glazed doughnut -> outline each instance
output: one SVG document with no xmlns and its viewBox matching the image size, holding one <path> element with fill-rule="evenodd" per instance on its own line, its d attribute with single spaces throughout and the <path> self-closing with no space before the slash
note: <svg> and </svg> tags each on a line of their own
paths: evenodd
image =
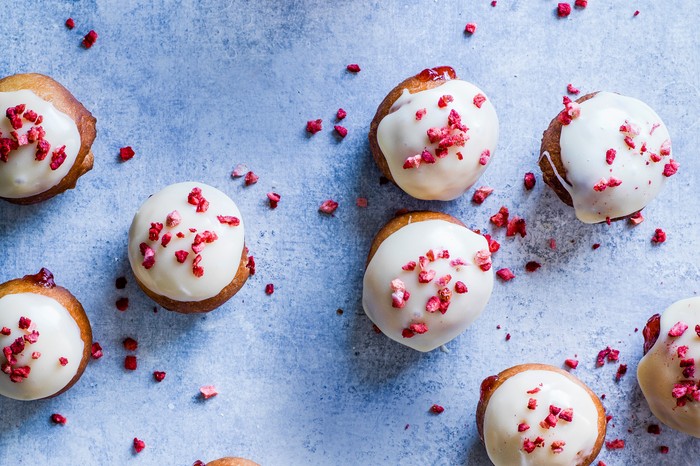
<svg viewBox="0 0 700 466">
<path fill-rule="evenodd" d="M 244 226 L 241 214 L 236 205 L 225 193 L 203 183 L 185 182 L 168 186 L 145 201 L 134 217 L 129 233 L 128 256 L 132 270 L 141 289 L 151 298 L 166 309 L 183 313 L 209 312 L 230 299 L 244 284 L 249 274 L 247 249 L 244 240 Z"/>
<path fill-rule="evenodd" d="M 482 383 L 476 417 L 479 434 L 485 445 L 490 460 L 497 466 L 509 466 L 517 464 L 523 466 L 587 466 L 594 461 L 603 444 L 606 431 L 606 414 L 598 397 L 578 379 L 567 372 L 553 366 L 540 364 L 525 364 L 512 367 L 485 379 Z"/>
<path fill-rule="evenodd" d="M 3 349 L 0 379 L 0 395 L 19 400 L 35 400 L 59 395 L 75 384 L 82 374 L 89 360 L 92 341 L 92 333 L 90 323 L 79 301 L 66 289 L 56 285 L 50 271 L 42 268 L 39 273 L 0 284 L 0 345 Z"/>
<path fill-rule="evenodd" d="M 695 297 L 676 302 L 664 311 L 662 315 L 657 314 L 651 317 L 643 331 L 644 339 L 644 355 L 638 366 L 637 375 L 639 384 L 653 414 L 663 423 L 679 431 L 700 439 L 700 371 L 696 372 L 696 362 L 700 357 L 700 298 Z"/>
<path fill-rule="evenodd" d="M 489 300 L 493 286 L 493 274 L 488 243 L 484 237 L 468 229 L 459 220 L 449 215 L 426 211 L 403 214 L 389 221 L 378 233 L 374 239 L 368 256 L 364 278 L 362 303 L 366 314 L 379 329 L 391 339 L 417 350 L 427 352 L 447 343 L 463 332 L 481 313 Z"/>
<path fill-rule="evenodd" d="M 225 457 L 210 462 L 205 465 L 208 466 L 260 466 L 259 464 L 247 459 L 236 457 Z"/>
<path fill-rule="evenodd" d="M 609 92 L 595 92 L 584 96 L 573 102 L 565 97 L 565 109 L 552 120 L 542 139 L 539 163 L 544 180 L 567 205 L 573 206 L 578 219 L 585 223 L 595 223 L 626 218 L 638 212 L 657 196 L 667 179 L 677 172 L 678 163 L 672 159 L 670 133 L 659 116 L 646 104 L 636 99 Z"/>
<path fill-rule="evenodd" d="M 91 169 L 93 164 L 92 144 L 96 136 L 96 119 L 67 89 L 50 77 L 39 74 L 18 74 L 0 80 L 0 109 L 5 112 L 5 117 L 0 120 L 0 198 L 16 204 L 34 204 L 50 198 L 68 189 L 74 188 L 79 177 Z"/>
<path fill-rule="evenodd" d="M 392 90 L 380 104 L 370 126 L 369 141 L 372 154 L 383 175 L 413 197 L 424 200 L 451 200 L 460 196 L 474 184 L 486 168 L 497 145 L 499 128 L 497 115 L 491 102 L 478 87 L 472 84 L 458 79 L 453 69 L 448 66 L 424 70 L 420 73 L 403 81 Z"/>
</svg>

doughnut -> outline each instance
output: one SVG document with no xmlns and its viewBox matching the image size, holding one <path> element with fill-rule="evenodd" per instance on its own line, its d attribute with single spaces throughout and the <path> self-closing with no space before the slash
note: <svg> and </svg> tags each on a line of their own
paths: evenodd
<svg viewBox="0 0 700 466">
<path fill-rule="evenodd" d="M 135 215 L 129 231 L 128 255 L 131 268 L 140 287 L 149 297 L 166 309 L 183 313 L 208 312 L 220 306 L 233 296 L 244 284 L 249 274 L 247 249 L 244 240 L 244 226 L 241 214 L 236 205 L 227 195 L 215 188 L 199 182 L 184 182 L 168 186 L 146 200 Z"/>
<path fill-rule="evenodd" d="M 424 70 L 416 76 L 410 77 L 396 86 L 380 104 L 370 126 L 369 141 L 372 155 L 383 175 L 408 194 L 421 200 L 451 200 L 460 196 L 474 184 L 486 168 L 495 150 L 498 139 L 499 125 L 495 110 L 491 102 L 477 86 L 459 79 L 451 67 L 439 67 Z"/>
<path fill-rule="evenodd" d="M 57 396 L 72 387 L 81 376 L 89 360 L 92 337 L 90 322 L 80 302 L 66 289 L 56 285 L 50 271 L 43 268 L 36 274 L 27 276 L 0 284 L 0 346 L 3 350 L 0 378 L 0 395 L 19 400 L 35 400 Z"/>
<path fill-rule="evenodd" d="M 0 109 L 5 112 L 5 118 L 0 119 L 0 198 L 16 204 L 32 204 L 41 202 L 76 186 L 78 178 L 91 169 L 93 165 L 91 146 L 96 136 L 96 119 L 66 88 L 48 76 L 33 73 L 15 75 L 0 79 Z"/>
<path fill-rule="evenodd" d="M 541 364 L 523 364 L 506 369 L 497 375 L 486 378 L 481 385 L 481 393 L 476 415 L 478 432 L 485 445 L 489 457 L 495 466 L 509 466 L 517 464 L 523 466 L 588 466 L 594 461 L 604 442 L 606 430 L 606 415 L 600 400 L 583 382 L 567 372 L 553 366 Z"/>
<path fill-rule="evenodd" d="M 362 305 L 368 317 L 389 338 L 419 351 L 427 352 L 447 343 L 462 333 L 481 313 L 489 300 L 493 287 L 493 273 L 488 242 L 483 236 L 468 229 L 458 219 L 446 214 L 424 211 L 403 214 L 389 221 L 374 238 L 367 260 L 363 284 Z"/>
<path fill-rule="evenodd" d="M 644 354 L 638 366 L 637 376 L 640 387 L 653 414 L 663 423 L 674 429 L 700 439 L 700 371 L 696 372 L 695 362 L 700 358 L 700 297 L 695 297 L 676 302 L 662 313 L 651 317 L 643 331 L 644 339 Z"/>
<path fill-rule="evenodd" d="M 545 181 L 563 202 L 575 209 L 575 214 L 580 221 L 591 224 L 627 218 L 637 213 L 656 197 L 669 177 L 676 173 L 679 165 L 672 157 L 669 132 L 659 116 L 646 104 L 636 99 L 609 92 L 596 92 L 583 96 L 574 102 L 565 97 L 565 109 L 552 120 L 542 139 L 539 163 Z"/>
<path fill-rule="evenodd" d="M 247 459 L 236 457 L 225 457 L 210 462 L 205 465 L 208 466 L 260 466 L 259 464 Z"/>
</svg>

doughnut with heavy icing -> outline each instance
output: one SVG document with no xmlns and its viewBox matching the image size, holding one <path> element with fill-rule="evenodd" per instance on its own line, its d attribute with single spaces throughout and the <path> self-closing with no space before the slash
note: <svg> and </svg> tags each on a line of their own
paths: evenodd
<svg viewBox="0 0 700 466">
<path fill-rule="evenodd" d="M 18 74 L 0 80 L 0 108 L 5 114 L 0 121 L 0 198 L 19 204 L 33 204 L 50 198 L 64 191 L 75 187 L 77 179 L 92 168 L 93 158 L 91 147 L 96 135 L 95 118 L 66 88 L 51 78 L 40 74 Z"/>
<path fill-rule="evenodd" d="M 676 173 L 679 164 L 672 158 L 670 136 L 660 117 L 646 104 L 636 99 L 609 92 L 596 92 L 584 96 L 573 102 L 565 97 L 565 109 L 552 120 L 542 139 L 539 163 L 545 181 L 555 192 L 561 200 L 575 209 L 576 216 L 584 223 L 594 223 L 625 218 L 637 213 L 656 197 L 664 185 L 667 178 Z"/>
<path fill-rule="evenodd" d="M 129 233 L 128 255 L 132 270 L 141 289 L 155 301 L 167 309 L 183 313 L 208 312 L 223 304 L 241 288 L 249 275 L 247 250 L 244 241 L 244 225 L 241 214 L 236 205 L 227 195 L 217 189 L 202 183 L 184 182 L 166 187 L 146 200 L 134 217 Z"/>
<path fill-rule="evenodd" d="M 373 241 L 367 262 L 363 283 L 363 307 L 369 318 L 389 338 L 419 351 L 430 351 L 457 337 L 481 314 L 489 299 L 493 288 L 493 274 L 488 243 L 484 237 L 468 229 L 454 217 L 434 212 L 412 212 L 395 217 L 381 229 Z"/>
<path fill-rule="evenodd" d="M 369 140 L 372 154 L 384 175 L 412 197 L 425 200 L 451 200 L 460 196 L 474 184 L 486 168 L 495 150 L 498 138 L 498 119 L 493 105 L 480 89 L 468 82 L 457 79 L 453 69 L 448 66 L 425 70 L 416 76 L 408 78 L 394 88 L 380 104 L 370 127 Z"/>
</svg>

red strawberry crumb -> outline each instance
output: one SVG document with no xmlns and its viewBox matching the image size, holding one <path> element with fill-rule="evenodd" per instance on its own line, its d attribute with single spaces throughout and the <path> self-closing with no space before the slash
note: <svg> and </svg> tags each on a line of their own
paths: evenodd
<svg viewBox="0 0 700 466">
<path fill-rule="evenodd" d="M 485 237 L 488 243 L 490 252 L 493 253 L 497 252 L 500 248 L 500 243 L 499 243 L 491 237 L 491 235 L 486 234 L 482 235 Z"/>
<path fill-rule="evenodd" d="M 94 45 L 98 38 L 98 34 L 93 30 L 90 30 L 84 37 L 82 41 L 82 44 L 85 49 L 89 49 Z"/>
<path fill-rule="evenodd" d="M 625 441 L 621 439 L 613 439 L 615 440 L 605 442 L 606 447 L 610 450 L 621 449 L 625 448 Z"/>
<path fill-rule="evenodd" d="M 575 0 L 575 6 L 579 8 L 586 8 L 588 0 Z"/>
<path fill-rule="evenodd" d="M 470 35 L 474 34 L 477 28 L 477 27 L 476 23 L 467 23 L 465 27 L 465 33 L 466 33 Z"/>
<path fill-rule="evenodd" d="M 65 146 L 61 146 L 61 147 L 54 151 L 53 151 L 51 160 L 50 165 L 51 170 L 56 170 L 63 164 L 67 157 L 67 155 L 65 152 Z M 666 175 L 669 176 L 671 175 Z"/>
<path fill-rule="evenodd" d="M 248 167 L 244 164 L 238 164 L 234 169 L 231 174 L 232 179 L 233 178 L 238 178 L 244 176 L 248 171 Z"/>
<path fill-rule="evenodd" d="M 156 382 L 160 382 L 164 380 L 166 376 L 166 372 L 162 371 L 154 371 L 153 374 L 153 376 Z"/>
<path fill-rule="evenodd" d="M 455 292 L 459 294 L 462 294 L 468 292 L 467 286 L 462 282 L 461 281 L 457 281 L 455 284 Z"/>
<path fill-rule="evenodd" d="M 348 132 L 348 130 L 344 127 L 339 125 L 335 125 L 334 128 L 334 129 L 341 138 L 345 138 L 347 136 Z"/>
<path fill-rule="evenodd" d="M 537 405 L 537 400 L 533 398 L 529 398 L 527 406 L 528 409 L 532 410 L 536 409 Z"/>
<path fill-rule="evenodd" d="M 660 446 L 659 447 L 659 452 L 662 454 L 667 454 L 669 451 L 669 447 L 667 446 L 662 446 L 664 445 Z"/>
<path fill-rule="evenodd" d="M 342 120 L 343 119 L 347 116 L 347 112 L 342 108 L 339 108 L 337 111 L 336 116 L 338 120 Z"/>
<path fill-rule="evenodd" d="M 666 178 L 672 176 L 677 173 L 678 169 L 680 165 L 679 163 L 672 159 L 664 166 L 663 174 Z"/>
<path fill-rule="evenodd" d="M 188 251 L 183 250 L 179 250 L 175 252 L 175 254 L 177 262 L 182 263 L 184 263 L 189 253 Z"/>
<path fill-rule="evenodd" d="M 489 149 L 485 149 L 481 154 L 479 160 L 479 164 L 483 166 L 487 165 L 491 155 Z"/>
<path fill-rule="evenodd" d="M 503 280 L 504 281 L 509 281 L 516 277 L 515 276 L 511 270 L 507 268 L 502 268 L 496 272 L 497 276 Z"/>
<path fill-rule="evenodd" d="M 577 88 L 572 85 L 574 84 L 569 83 L 567 86 L 567 92 L 570 94 L 574 95 L 578 95 L 580 92 L 581 91 Z"/>
<path fill-rule="evenodd" d="M 200 387 L 200 392 L 202 396 L 204 399 L 208 399 L 218 395 L 218 393 L 213 385 L 208 385 L 210 386 L 204 386 Z"/>
<path fill-rule="evenodd" d="M 555 440 L 557 441 L 553 441 L 551 445 L 551 449 L 554 454 L 562 453 L 563 452 L 563 448 L 565 445 L 565 441 L 559 440 Z"/>
<path fill-rule="evenodd" d="M 126 287 L 127 281 L 126 277 L 125 277 L 121 276 L 123 277 L 118 277 L 115 281 L 115 287 L 118 289 L 123 289 Z"/>
<path fill-rule="evenodd" d="M 141 453 L 139 452 L 143 451 L 146 446 L 145 442 L 135 437 L 133 441 L 133 445 L 134 451 L 137 453 Z"/>
<path fill-rule="evenodd" d="M 443 108 L 447 107 L 448 104 L 454 100 L 453 96 L 449 95 L 444 95 L 439 98 L 438 102 L 438 106 L 439 108 Z"/>
<path fill-rule="evenodd" d="M 533 189 L 536 183 L 536 179 L 534 173 L 530 172 L 529 172 L 524 175 L 524 185 L 526 190 L 530 190 Z"/>
<path fill-rule="evenodd" d="M 503 205 L 499 210 L 499 212 L 490 217 L 490 222 L 494 224 L 495 226 L 499 227 L 503 227 L 508 224 L 509 210 Z"/>
<path fill-rule="evenodd" d="M 601 247 L 600 243 L 595 243 L 592 245 L 592 249 L 594 250 L 596 250 Z"/>
<path fill-rule="evenodd" d="M 322 119 L 318 119 L 316 120 L 311 120 L 307 121 L 306 127 L 306 131 L 312 134 L 312 135 L 322 130 Z"/>
<path fill-rule="evenodd" d="M 475 191 L 472 198 L 472 202 L 478 205 L 482 204 L 485 200 L 494 190 L 492 187 L 482 186 Z"/>
<path fill-rule="evenodd" d="M 356 204 L 358 207 L 365 208 L 368 206 L 368 201 L 367 199 L 362 197 L 358 197 L 356 200 Z"/>
<path fill-rule="evenodd" d="M 655 435 L 659 435 L 661 432 L 659 425 L 655 424 L 652 424 L 648 426 L 648 430 L 647 428 L 648 433 Z"/>
<path fill-rule="evenodd" d="M 75 26 L 75 22 L 72 18 L 68 18 L 65 23 L 65 25 L 67 28 L 72 30 Z"/>
<path fill-rule="evenodd" d="M 431 413 L 436 414 L 441 414 L 443 411 L 444 413 L 444 407 L 441 406 L 437 404 L 435 404 L 431 406 L 430 411 Z"/>
<path fill-rule="evenodd" d="M 565 361 L 565 365 L 570 368 L 572 369 L 576 369 L 579 363 L 579 361 L 575 359 L 566 359 Z"/>
<path fill-rule="evenodd" d="M 274 292 L 274 284 L 270 283 L 265 286 L 265 293 L 269 295 L 273 294 Z"/>
<path fill-rule="evenodd" d="M 240 219 L 234 216 L 229 216 L 217 215 L 217 219 L 220 223 L 225 225 L 234 226 L 234 227 L 240 225 Z M 198 238 L 201 235 L 197 235 Z M 209 242 L 211 241 L 206 241 Z"/>
<path fill-rule="evenodd" d="M 350 72 L 357 73 L 361 71 L 361 69 L 359 65 L 357 64 L 350 64 L 345 68 Z"/>
<path fill-rule="evenodd" d="M 520 423 L 518 426 L 518 432 L 522 432 L 526 431 L 530 429 L 530 426 L 526 423 Z"/>
<path fill-rule="evenodd" d="M 91 355 L 93 359 L 100 359 L 103 355 L 103 351 L 101 345 L 97 342 L 93 342 L 91 348 Z"/>
<path fill-rule="evenodd" d="M 249 272 L 251 276 L 255 275 L 256 269 L 256 265 L 254 257 L 252 255 L 248 257 L 248 260 L 246 266 L 249 270 Z"/>
<path fill-rule="evenodd" d="M 550 249 L 555 250 L 557 249 L 557 244 L 555 239 L 554 238 L 550 238 L 549 241 L 549 245 Z"/>
<path fill-rule="evenodd" d="M 641 212 L 637 212 L 630 217 L 629 220 L 634 226 L 638 225 L 644 221 L 644 218 Z"/>
<path fill-rule="evenodd" d="M 615 379 L 616 381 L 620 381 L 622 377 L 626 374 L 627 370 L 627 365 L 625 364 L 620 364 L 616 373 Z"/>
<path fill-rule="evenodd" d="M 663 243 L 666 241 L 666 233 L 662 230 L 663 229 L 657 228 L 651 240 L 653 244 L 654 243 L 658 244 Z"/>
<path fill-rule="evenodd" d="M 130 351 L 136 351 L 138 347 L 138 342 L 134 339 L 130 337 L 127 337 L 127 338 L 123 340 L 123 346 L 125 350 Z"/>
<path fill-rule="evenodd" d="M 688 328 L 688 325 L 681 321 L 680 321 L 676 323 L 675 323 L 670 330 L 669 329 L 668 335 L 672 337 L 679 337 L 683 335 Z"/>
<path fill-rule="evenodd" d="M 608 165 L 612 165 L 614 161 L 616 156 L 616 152 L 615 149 L 611 148 L 606 151 L 606 162 Z"/>
<path fill-rule="evenodd" d="M 482 271 L 487 271 L 491 269 L 492 265 L 491 256 L 491 252 L 488 250 L 479 250 L 475 255 L 474 260 L 476 264 L 480 267 Z"/>
<path fill-rule="evenodd" d="M 117 309 L 122 312 L 127 310 L 129 305 L 129 299 L 126 297 L 122 297 L 117 300 L 115 304 Z"/>
<path fill-rule="evenodd" d="M 409 326 L 409 330 L 417 334 L 423 334 L 427 332 L 428 328 L 426 324 L 424 323 L 414 323 Z"/>
<path fill-rule="evenodd" d="M 273 209 L 277 208 L 279 201 L 280 203 L 281 196 L 280 194 L 272 192 L 267 192 L 267 197 L 269 201 L 270 208 Z"/>
<path fill-rule="evenodd" d="M 700 324 L 699 324 L 695 326 L 695 331 L 699 338 L 700 336 Z"/>
<path fill-rule="evenodd" d="M 541 264 L 535 261 L 530 261 L 526 264 L 525 268 L 527 272 L 533 272 L 537 270 L 541 267 Z"/>
<path fill-rule="evenodd" d="M 402 265 L 402 270 L 408 271 L 412 271 L 415 270 L 416 266 L 417 265 L 415 261 L 409 261 L 408 263 L 403 266 Z"/>
<path fill-rule="evenodd" d="M 639 15 L 640 13 L 640 11 L 639 10 L 635 10 L 634 14 L 633 12 L 633 17 L 635 17 Z"/>
<path fill-rule="evenodd" d="M 4 335 L 5 336 L 9 336 L 11 333 L 11 329 L 10 329 L 7 327 L 2 327 L 1 331 L 0 329 L 0 334 Z"/>
<path fill-rule="evenodd" d="M 331 215 L 335 212 L 338 207 L 339 204 L 331 199 L 324 201 L 319 208 L 319 211 L 326 214 Z"/>
<path fill-rule="evenodd" d="M 29 318 L 22 316 L 21 316 L 19 320 L 18 327 L 20 329 L 27 329 L 29 328 L 31 324 L 31 320 Z"/>
<path fill-rule="evenodd" d="M 527 233 L 526 230 L 526 223 L 525 219 L 516 216 L 508 221 L 506 235 L 508 237 L 514 236 L 519 233 L 521 237 L 525 237 Z"/>
<path fill-rule="evenodd" d="M 68 359 L 64 357 L 59 357 L 59 361 L 60 365 L 65 367 L 68 363 Z"/>
<path fill-rule="evenodd" d="M 568 3 L 559 3 L 557 9 L 557 13 L 559 17 L 564 18 L 562 17 L 567 17 L 570 15 L 571 11 L 571 5 Z"/>
<path fill-rule="evenodd" d="M 505 341 L 509 341 L 511 338 L 511 334 L 509 333 L 507 333 L 505 337 Z"/>
<path fill-rule="evenodd" d="M 601 460 L 601 461 L 598 462 L 597 466 L 607 466 L 606 463 Z"/>
<path fill-rule="evenodd" d="M 129 355 L 125 357 L 124 368 L 127 370 L 133 371 L 137 369 L 137 360 L 136 356 L 132 355 Z"/>
<path fill-rule="evenodd" d="M 426 114 L 427 113 L 427 109 L 426 108 L 422 108 L 422 109 L 417 110 L 415 116 L 416 121 L 420 121 Z"/>
<path fill-rule="evenodd" d="M 64 425 L 67 423 L 67 419 L 62 415 L 57 413 L 53 413 L 50 418 L 53 423 L 55 424 Z"/>
<path fill-rule="evenodd" d="M 120 148 L 119 154 L 120 158 L 123 162 L 127 161 L 133 158 L 135 154 L 135 152 L 132 148 L 131 146 L 128 146 Z"/>
<path fill-rule="evenodd" d="M 250 186 L 256 183 L 258 183 L 257 182 L 259 178 L 253 171 L 248 171 L 250 172 L 247 172 L 244 179 L 245 181 L 245 186 Z"/>
</svg>

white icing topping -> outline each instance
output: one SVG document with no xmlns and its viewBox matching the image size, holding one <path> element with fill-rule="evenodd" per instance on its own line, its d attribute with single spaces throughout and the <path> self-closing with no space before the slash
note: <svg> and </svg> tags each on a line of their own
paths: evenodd
<svg viewBox="0 0 700 466">
<path fill-rule="evenodd" d="M 37 341 L 31 344 L 25 343 L 24 351 L 16 356 L 17 362 L 13 367 L 29 366 L 31 370 L 28 376 L 19 383 L 12 382 L 8 374 L 0 372 L 0 394 L 19 400 L 35 400 L 53 395 L 65 387 L 75 375 L 83 358 L 84 344 L 80 334 L 80 328 L 66 308 L 53 298 L 34 293 L 7 294 L 0 299 L 0 328 L 6 327 L 11 330 L 10 336 L 0 335 L 0 348 L 10 346 L 15 340 L 36 330 L 39 334 Z M 26 330 L 18 328 L 20 317 L 30 318 L 32 325 Z M 58 360 L 63 357 L 69 362 L 63 367 Z M 34 352 L 39 352 L 41 356 L 37 359 L 31 358 Z M 3 364 L 7 362 L 5 355 L 0 355 Z"/>
<path fill-rule="evenodd" d="M 66 176 L 74 164 L 81 145 L 80 133 L 73 119 L 60 111 L 51 103 L 42 99 L 29 89 L 10 92 L 0 92 L 0 131 L 3 138 L 11 138 L 11 132 L 16 131 L 20 137 L 24 135 L 34 126 L 32 122 L 22 119 L 23 127 L 15 131 L 5 116 L 5 109 L 26 103 L 26 110 L 31 110 L 44 117 L 40 125 L 46 132 L 44 138 L 51 146 L 46 158 L 40 161 L 36 161 L 37 142 L 31 142 L 10 152 L 7 162 L 0 161 L 0 197 L 11 198 L 23 198 L 42 193 L 56 185 Z M 53 151 L 58 149 L 65 145 L 66 160 L 55 170 L 50 168 Z"/>
<path fill-rule="evenodd" d="M 133 272 L 142 284 L 157 294 L 182 302 L 201 301 L 215 296 L 233 280 L 239 266 L 244 245 L 244 226 L 241 214 L 236 205 L 227 195 L 217 189 L 202 183 L 186 182 L 168 186 L 148 199 L 135 215 L 129 233 L 128 255 Z M 204 274 L 199 278 L 192 272 L 196 255 L 192 245 L 197 234 L 206 231 L 214 232 L 219 239 L 204 245 L 204 249 L 200 252 L 201 260 L 198 265 L 204 269 Z M 188 196 L 194 188 L 201 188 L 202 196 L 210 203 L 206 212 L 197 212 L 197 206 L 188 203 Z M 155 253 L 155 263 L 149 270 L 143 266 L 144 256 L 140 250 L 140 243 L 146 243 Z M 153 222 L 164 224 L 158 240 L 149 240 L 149 230 Z M 233 216 L 241 221 L 237 227 L 221 223 L 216 216 Z M 182 219 L 177 226 L 167 226 L 167 216 L 176 210 Z M 181 250 L 189 253 L 183 263 L 178 262 L 175 252 Z M 161 245 L 162 239 L 168 232 L 173 236 L 165 248 Z M 184 233 L 184 238 L 177 238 L 178 231 Z M 197 229 L 196 233 L 190 232 L 190 228 Z"/>
<path fill-rule="evenodd" d="M 384 334 L 398 342 L 420 351 L 430 351 L 448 342 L 458 336 L 479 316 L 489 300 L 493 286 L 493 270 L 483 271 L 474 262 L 474 256 L 479 251 L 489 249 L 486 239 L 466 228 L 443 220 L 429 220 L 409 224 L 399 229 L 383 241 L 368 264 L 363 281 L 363 307 L 368 316 Z M 446 249 L 449 253 L 449 259 L 437 259 L 429 263 L 427 268 L 436 271 L 434 279 L 429 283 L 419 283 L 420 264 L 412 271 L 406 271 L 401 268 L 411 261 L 418 262 L 420 256 L 425 256 L 430 249 Z M 436 296 L 441 287 L 436 282 L 446 274 L 451 274 L 451 281 L 446 286 L 452 293 L 449 307 L 444 315 L 440 311 L 426 312 L 426 305 L 431 297 Z M 410 295 L 403 308 L 392 307 L 392 281 L 398 278 L 402 281 Z M 429 330 L 425 333 L 416 335 L 406 339 L 401 333 L 415 323 L 425 323 Z M 458 280 L 465 284 L 468 292 L 460 294 L 454 290 Z M 454 268 L 450 262 L 462 258 L 466 264 Z"/>
<path fill-rule="evenodd" d="M 600 92 L 592 98 L 580 104 L 580 116 L 572 120 L 569 125 L 563 125 L 560 138 L 561 160 L 566 170 L 566 177 L 570 184 L 561 182 L 572 198 L 577 218 L 586 223 L 596 223 L 611 218 L 627 216 L 645 207 L 659 192 L 665 183 L 664 168 L 671 161 L 669 132 L 658 115 L 646 104 L 636 99 L 607 92 Z M 630 136 L 635 148 L 631 148 L 625 141 L 626 133 L 620 131 L 620 126 L 630 123 L 640 134 Z M 618 187 L 609 185 L 602 191 L 597 191 L 593 188 L 603 180 L 610 183 L 610 179 L 622 181 Z M 612 164 L 607 164 L 606 153 L 612 148 L 616 153 Z M 667 141 L 669 154 L 663 155 L 662 145 Z M 661 158 L 657 163 L 652 161 L 652 154 Z M 645 144 L 646 152 L 640 152 Z"/>
<path fill-rule="evenodd" d="M 398 186 L 411 196 L 425 200 L 451 200 L 460 196 L 474 184 L 487 166 L 479 163 L 481 155 L 486 149 L 493 156 L 497 144 L 499 127 L 497 115 L 490 100 L 486 99 L 479 109 L 474 103 L 474 97 L 483 92 L 473 84 L 459 80 L 451 80 L 436 88 L 411 94 L 406 88 L 393 105 L 389 114 L 384 117 L 378 126 L 377 139 L 393 177 Z M 444 158 L 437 158 L 436 163 L 430 164 L 423 163 L 417 168 L 403 169 L 406 159 L 420 154 L 426 148 L 434 155 L 438 142 L 431 143 L 426 132 L 431 128 L 441 128 L 447 126 L 449 113 L 453 109 L 460 115 L 462 123 L 468 127 L 466 134 L 469 138 L 464 147 L 452 146 Z M 455 99 L 443 108 L 438 107 L 438 101 L 444 95 L 450 95 Z M 426 108 L 426 114 L 418 121 L 415 112 Z M 462 153 L 463 159 L 459 160 L 456 152 Z"/>
<path fill-rule="evenodd" d="M 681 359 L 692 359 L 696 365 L 700 362 L 700 339 L 695 330 L 695 326 L 700 324 L 700 298 L 696 297 L 679 301 L 670 306 L 661 316 L 659 337 L 655 344 L 641 360 L 638 366 L 637 375 L 639 384 L 653 414 L 663 423 L 684 433 L 700 438 L 700 401 L 687 401 L 684 406 L 677 406 L 677 401 L 672 395 L 674 385 L 686 380 L 694 380 L 696 387 L 700 379 L 700 367 L 695 367 L 694 376 L 689 378 L 683 375 L 683 368 L 679 366 Z M 681 336 L 672 337 L 667 334 L 677 322 L 682 322 L 689 326 Z M 679 358 L 678 349 L 681 345 L 688 348 L 684 358 Z"/>
<path fill-rule="evenodd" d="M 573 466 L 578 465 L 579 461 L 592 453 L 598 436 L 598 411 L 588 392 L 581 386 L 559 373 L 547 370 L 525 370 L 510 377 L 499 386 L 490 397 L 485 413 L 483 427 L 485 445 L 490 459 L 497 466 Z M 550 404 L 562 409 L 573 408 L 572 422 L 557 417 L 556 427 L 544 428 L 540 424 L 550 413 Z M 544 438 L 544 446 L 535 448 L 530 454 L 523 449 L 525 439 L 535 440 L 538 436 Z M 560 453 L 553 453 L 552 444 L 556 441 L 565 441 Z M 535 410 L 527 408 L 530 397 L 538 401 Z M 518 433 L 518 427 L 522 422 L 530 426 L 527 430 Z M 530 395 L 526 392 L 539 387 L 539 392 Z"/>
</svg>

